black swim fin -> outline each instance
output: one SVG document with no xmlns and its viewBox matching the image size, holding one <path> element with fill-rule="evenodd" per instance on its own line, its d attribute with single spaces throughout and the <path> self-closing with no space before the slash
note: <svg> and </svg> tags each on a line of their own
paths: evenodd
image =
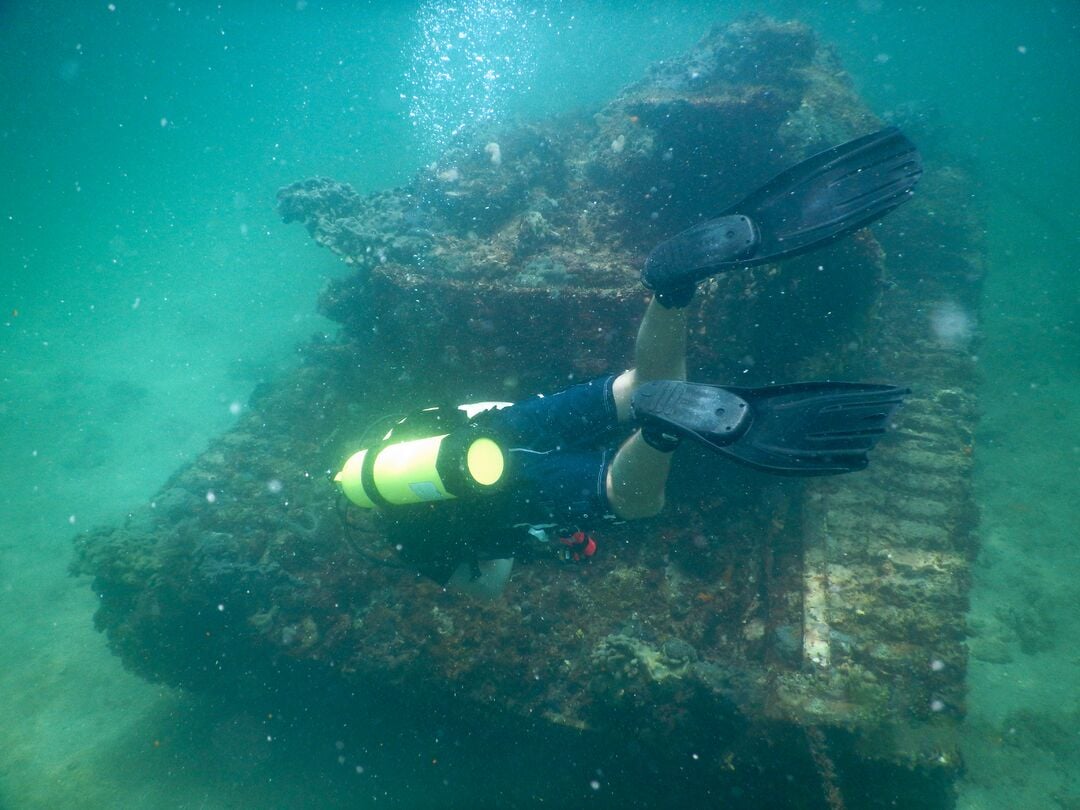
<svg viewBox="0 0 1080 810">
<path fill-rule="evenodd" d="M 658 292 L 686 290 L 700 280 L 724 270 L 772 262 L 810 251 L 874 222 L 911 197 L 912 190 L 922 173 L 921 157 L 913 143 L 894 126 L 828 149 L 791 167 L 726 211 L 718 218 L 696 225 L 659 244 L 648 256 L 641 276 L 646 287 Z"/>
<path fill-rule="evenodd" d="M 868 466 L 867 454 L 885 432 L 892 415 L 910 389 L 888 385 L 836 382 L 807 382 L 755 388 L 724 387 L 663 380 L 645 383 L 632 394 L 633 415 L 648 439 L 670 442 L 681 437 L 693 439 L 741 463 L 770 473 L 803 476 L 829 475 L 857 471 Z"/>
</svg>

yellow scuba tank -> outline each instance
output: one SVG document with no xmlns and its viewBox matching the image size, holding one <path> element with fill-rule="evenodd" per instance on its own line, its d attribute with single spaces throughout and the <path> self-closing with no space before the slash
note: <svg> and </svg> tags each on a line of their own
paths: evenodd
<svg viewBox="0 0 1080 810">
<path fill-rule="evenodd" d="M 469 406 L 462 406 L 456 411 L 458 422 L 465 425 L 446 432 L 444 424 L 438 435 L 396 440 L 392 429 L 377 446 L 361 450 L 350 457 L 335 478 L 350 501 L 360 507 L 369 508 L 429 502 L 498 491 L 507 477 L 507 454 L 492 434 L 468 423 Z M 438 425 L 445 420 L 435 415 L 432 420 Z M 428 409 L 420 414 L 431 414 L 442 409 Z M 400 421 L 395 428 L 407 422 L 407 418 Z"/>
</svg>

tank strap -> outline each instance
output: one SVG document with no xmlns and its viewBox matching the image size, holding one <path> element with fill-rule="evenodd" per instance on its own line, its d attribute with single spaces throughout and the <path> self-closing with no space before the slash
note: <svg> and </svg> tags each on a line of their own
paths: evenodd
<svg viewBox="0 0 1080 810">
<path fill-rule="evenodd" d="M 385 509 L 391 507 L 391 503 L 384 498 L 377 488 L 374 477 L 374 468 L 378 452 L 386 444 L 380 443 L 366 453 L 361 469 L 361 485 L 364 492 L 367 496 L 377 507 Z"/>
</svg>

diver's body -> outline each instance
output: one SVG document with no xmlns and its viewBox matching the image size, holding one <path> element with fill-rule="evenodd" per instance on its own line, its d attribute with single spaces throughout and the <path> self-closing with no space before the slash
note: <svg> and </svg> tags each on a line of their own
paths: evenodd
<svg viewBox="0 0 1080 810">
<path fill-rule="evenodd" d="M 632 394 L 642 383 L 660 379 L 685 380 L 686 309 L 666 309 L 654 301 L 648 306 L 636 340 L 634 368 L 619 374 L 600 377 L 549 395 L 538 395 L 505 407 L 492 407 L 473 416 L 469 422 L 495 437 L 505 449 L 513 483 L 505 490 L 481 497 L 383 508 L 383 528 L 408 561 L 436 581 L 445 582 L 462 563 L 513 556 L 513 551 L 531 536 L 545 541 L 571 536 L 576 530 L 592 530 L 610 521 L 644 518 L 657 514 L 664 505 L 664 488 L 671 462 L 672 450 L 658 450 L 646 443 L 638 429 L 618 445 L 633 423 Z"/>
<path fill-rule="evenodd" d="M 678 234 L 652 250 L 643 270 L 643 281 L 654 293 L 637 332 L 632 369 L 504 407 L 492 407 L 467 417 L 468 429 L 481 431 L 499 443 L 510 484 L 488 495 L 458 499 L 444 492 L 428 502 L 394 505 L 379 494 L 374 453 L 356 455 L 338 477 L 352 501 L 381 507 L 387 534 L 406 560 L 437 581 L 497 593 L 509 572 L 509 560 L 525 538 L 567 535 L 611 521 L 655 516 L 663 507 L 673 451 L 684 437 L 698 441 L 737 461 L 777 474 L 822 475 L 860 470 L 907 390 L 891 386 L 848 383 L 808 383 L 752 389 L 686 384 L 687 307 L 700 280 L 722 270 L 770 262 L 810 250 L 869 224 L 909 198 L 922 169 L 915 146 L 893 128 L 832 148 L 793 167 L 719 217 Z M 614 443 L 629 430 L 631 434 L 613 451 Z"/>
</svg>

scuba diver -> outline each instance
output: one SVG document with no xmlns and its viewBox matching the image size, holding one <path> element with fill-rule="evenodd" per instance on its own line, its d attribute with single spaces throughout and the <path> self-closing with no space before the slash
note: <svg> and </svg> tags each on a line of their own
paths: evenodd
<svg viewBox="0 0 1080 810">
<path fill-rule="evenodd" d="M 497 595 L 508 579 L 514 555 L 530 537 L 544 542 L 558 537 L 574 558 L 591 557 L 596 544 L 585 532 L 606 521 L 651 517 L 662 510 L 673 451 L 685 440 L 697 442 L 734 461 L 774 474 L 801 476 L 835 475 L 859 470 L 909 390 L 891 385 L 841 382 L 805 382 L 748 389 L 686 382 L 687 308 L 700 281 L 719 272 L 774 262 L 813 250 L 872 223 L 910 198 L 923 169 L 917 148 L 894 127 L 831 148 L 786 170 L 718 217 L 696 225 L 659 244 L 646 258 L 641 280 L 654 293 L 638 329 L 632 369 L 517 403 L 487 403 L 427 409 L 398 421 L 382 440 L 352 455 L 335 478 L 352 504 L 378 510 L 385 534 L 408 564 L 440 583 L 478 595 Z"/>
</svg>

